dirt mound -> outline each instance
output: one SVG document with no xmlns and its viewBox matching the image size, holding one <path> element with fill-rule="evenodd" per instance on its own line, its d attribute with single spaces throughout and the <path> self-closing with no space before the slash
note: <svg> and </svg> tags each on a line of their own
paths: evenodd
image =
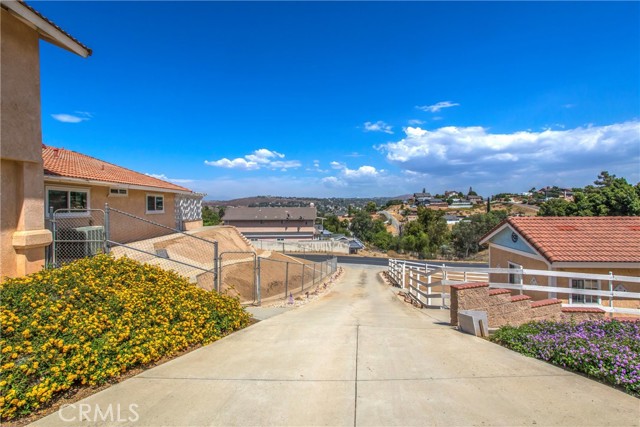
<svg viewBox="0 0 640 427">
<path fill-rule="evenodd" d="M 256 299 L 255 291 L 256 269 L 257 265 L 256 258 L 260 256 L 260 278 L 262 299 L 280 295 L 284 298 L 286 292 L 301 292 L 320 280 L 320 276 L 326 275 L 329 267 L 279 253 L 265 250 L 256 250 L 244 236 L 233 226 L 215 226 L 202 228 L 187 233 L 199 239 L 181 234 L 177 234 L 131 243 L 131 247 L 137 247 L 146 254 L 123 247 L 117 248 L 116 256 L 127 255 L 128 257 L 155 264 L 162 268 L 175 270 L 204 289 L 210 290 L 214 289 L 214 241 L 218 241 L 218 254 L 221 260 L 220 265 L 221 290 L 239 298 L 244 302 L 250 302 Z M 165 259 L 147 255 L 153 253 L 165 253 Z"/>
</svg>

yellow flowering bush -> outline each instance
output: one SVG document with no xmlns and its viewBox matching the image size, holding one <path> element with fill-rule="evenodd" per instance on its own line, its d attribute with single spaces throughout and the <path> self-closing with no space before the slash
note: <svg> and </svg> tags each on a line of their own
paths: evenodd
<svg viewBox="0 0 640 427">
<path fill-rule="evenodd" d="M 100 384 L 133 368 L 147 364 L 196 344 L 207 344 L 248 325 L 250 317 L 236 298 L 199 289 L 177 274 L 125 258 L 114 259 L 106 254 L 74 262 L 57 269 L 49 269 L 21 278 L 8 279 L 0 285 L 0 322 L 2 329 L 0 344 L 0 419 L 7 420 L 26 415 L 56 399 L 64 391 L 76 386 Z"/>
</svg>

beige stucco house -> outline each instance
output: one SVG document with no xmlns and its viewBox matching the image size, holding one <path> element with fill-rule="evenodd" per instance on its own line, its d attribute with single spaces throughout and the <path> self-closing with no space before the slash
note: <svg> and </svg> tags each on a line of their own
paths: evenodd
<svg viewBox="0 0 640 427">
<path fill-rule="evenodd" d="M 615 280 L 616 276 L 640 277 L 640 217 L 512 217 L 504 221 L 482 238 L 480 243 L 489 245 L 490 268 L 510 268 L 515 270 L 513 274 L 490 274 L 490 282 L 501 283 L 517 283 L 521 278 L 517 271 L 521 267 L 525 269 L 584 273 L 600 275 L 614 274 L 613 289 L 625 292 L 640 292 L 640 284 Z M 567 287 L 576 289 L 609 290 L 609 281 L 565 277 L 527 276 L 523 283 L 544 286 Z M 608 304 L 608 300 L 603 297 L 573 294 L 569 299 L 568 294 L 524 291 L 535 299 L 558 298 L 568 305 L 597 305 Z M 640 309 L 640 301 L 626 298 L 614 298 L 614 307 Z"/>
<path fill-rule="evenodd" d="M 44 266 L 45 249 L 51 242 L 51 233 L 45 227 L 44 181 L 41 150 L 41 122 L 39 40 L 44 40 L 83 57 L 91 56 L 92 51 L 22 1 L 0 0 L 0 7 L 0 118 L 0 280 L 6 276 L 18 276 L 39 270 Z"/>
<path fill-rule="evenodd" d="M 173 230 L 191 230 L 202 226 L 201 205 L 203 194 L 196 193 L 187 188 L 70 150 L 42 145 L 42 155 L 44 171 L 44 194 L 48 215 L 58 212 L 61 219 L 68 225 L 74 226 L 74 215 L 78 226 L 83 225 L 82 220 L 88 215 L 83 210 L 90 209 L 105 210 L 107 203 L 113 212 L 109 219 L 109 239 L 115 242 L 122 243 L 156 237 L 174 232 Z M 161 226 L 150 225 L 150 221 Z M 93 219 L 101 222 L 101 217 Z"/>
<path fill-rule="evenodd" d="M 297 240 L 313 240 L 316 232 L 315 223 L 317 216 L 317 211 L 315 207 L 296 207 L 288 208 L 266 207 L 237 207 L 226 209 L 223 219 L 225 225 L 235 226 L 245 237 L 251 240 L 269 240 L 274 241 Z"/>
</svg>

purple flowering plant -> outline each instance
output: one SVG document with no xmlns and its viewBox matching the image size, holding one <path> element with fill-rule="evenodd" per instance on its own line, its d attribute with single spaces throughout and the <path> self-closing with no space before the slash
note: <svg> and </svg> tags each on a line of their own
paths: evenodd
<svg viewBox="0 0 640 427">
<path fill-rule="evenodd" d="M 564 368 L 579 372 L 619 387 L 636 396 L 640 396 L 640 322 L 622 322 L 612 319 L 586 321 L 579 323 L 567 322 L 563 323 L 550 321 L 532 322 L 517 327 L 503 326 L 491 337 L 492 341 L 525 355 L 546 361 Z"/>
</svg>

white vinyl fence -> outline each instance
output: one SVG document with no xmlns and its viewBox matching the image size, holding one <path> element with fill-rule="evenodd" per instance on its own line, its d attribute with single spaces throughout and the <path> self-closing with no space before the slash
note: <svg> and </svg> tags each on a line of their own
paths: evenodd
<svg viewBox="0 0 640 427">
<path fill-rule="evenodd" d="M 640 315 L 640 292 L 629 292 L 621 289 L 626 285 L 640 283 L 640 277 L 571 272 L 549 271 L 545 270 L 465 267 L 439 265 L 395 259 L 389 259 L 388 274 L 393 283 L 405 290 L 411 298 L 424 306 L 448 308 L 450 301 L 450 285 L 472 282 L 486 282 L 492 288 L 496 288 L 516 290 L 522 293 L 526 291 L 545 292 L 553 299 L 558 294 L 564 294 L 562 298 L 571 301 L 562 306 L 577 306 L 571 303 L 573 295 L 592 296 L 599 298 L 600 304 L 580 304 L 580 306 L 596 307 L 610 313 Z M 532 284 L 526 284 L 526 277 L 534 278 L 538 276 L 548 277 L 551 283 L 556 278 L 578 279 L 598 281 L 602 289 L 579 289 L 568 287 L 549 286 L 535 284 L 535 280 L 531 280 Z M 515 278 L 514 283 L 490 282 L 490 274 L 500 274 Z M 614 307 L 614 299 L 626 299 L 637 302 L 637 308 Z"/>
</svg>

